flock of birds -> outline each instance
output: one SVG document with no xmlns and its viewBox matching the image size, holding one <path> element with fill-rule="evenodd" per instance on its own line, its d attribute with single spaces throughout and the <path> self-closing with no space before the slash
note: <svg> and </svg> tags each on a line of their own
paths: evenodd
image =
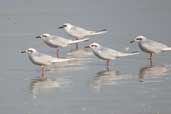
<svg viewBox="0 0 171 114">
<path fill-rule="evenodd" d="M 93 36 L 106 33 L 108 31 L 105 29 L 98 31 L 92 31 L 73 25 L 69 23 L 66 23 L 59 27 L 59 29 L 62 29 L 71 36 L 75 38 L 75 40 L 66 39 L 62 37 L 45 33 L 38 36 L 35 38 L 39 38 L 42 39 L 44 43 L 48 45 L 48 46 L 56 49 L 56 56 L 58 57 L 53 57 L 49 55 L 42 53 L 33 48 L 30 48 L 20 52 L 23 53 L 27 53 L 28 57 L 32 63 L 37 65 L 41 66 L 41 76 L 44 76 L 44 70 L 45 66 L 49 65 L 53 63 L 64 62 L 72 60 L 72 58 L 60 58 L 59 49 L 59 48 L 63 48 L 73 44 L 76 44 L 76 48 L 78 48 L 78 43 L 90 40 L 90 37 Z M 108 68 L 112 60 L 114 60 L 121 57 L 139 54 L 138 52 L 132 52 L 130 53 L 122 52 L 109 48 L 102 46 L 99 44 L 94 42 L 84 48 L 91 48 L 91 49 L 95 56 L 96 56 L 101 59 L 106 60 L 106 64 L 107 68 Z M 162 43 L 148 39 L 144 36 L 137 36 L 137 37 L 130 41 L 130 43 L 136 42 L 142 51 L 150 54 L 150 62 L 152 65 L 152 60 L 153 54 L 157 54 L 161 52 L 170 51 L 171 51 L 171 47 L 168 46 Z"/>
</svg>

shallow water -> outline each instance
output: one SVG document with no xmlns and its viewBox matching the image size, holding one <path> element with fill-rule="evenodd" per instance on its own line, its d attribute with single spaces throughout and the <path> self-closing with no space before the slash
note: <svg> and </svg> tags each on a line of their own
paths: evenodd
<svg viewBox="0 0 171 114">
<path fill-rule="evenodd" d="M 113 61 L 109 71 L 105 69 L 105 62 L 95 57 L 90 50 L 84 49 L 74 50 L 74 45 L 61 50 L 63 56 L 78 58 L 71 62 L 52 65 L 46 68 L 46 79 L 43 80 L 39 79 L 39 67 L 32 64 L 25 55 L 18 53 L 22 50 L 31 47 L 35 48 L 40 51 L 55 56 L 55 50 L 48 47 L 41 41 L 33 37 L 45 32 L 70 38 L 63 31 L 57 29 L 62 23 L 68 22 L 94 30 L 106 28 L 110 31 L 106 34 L 98 36 L 88 42 L 81 43 L 79 47 L 83 47 L 95 41 L 105 46 L 120 50 L 124 50 L 125 47 L 130 47 L 130 51 L 139 50 L 136 45 L 130 45 L 128 41 L 138 35 L 144 35 L 154 40 L 161 41 L 171 46 L 171 25 L 170 21 L 171 19 L 170 8 L 171 1 L 167 0 L 140 0 L 142 1 L 132 0 L 127 1 L 121 0 L 91 0 L 91 2 L 78 0 L 69 1 L 65 0 L 57 1 L 45 1 L 39 0 L 35 1 L 17 0 L 0 0 L 0 50 L 1 54 L 0 85 L 0 113 L 5 114 L 57 114 L 55 113 L 64 114 L 170 114 L 171 98 L 171 67 L 170 52 L 160 54 L 155 56 L 153 66 L 149 65 L 148 55 L 143 53 L 135 56 L 123 58 Z"/>
</svg>

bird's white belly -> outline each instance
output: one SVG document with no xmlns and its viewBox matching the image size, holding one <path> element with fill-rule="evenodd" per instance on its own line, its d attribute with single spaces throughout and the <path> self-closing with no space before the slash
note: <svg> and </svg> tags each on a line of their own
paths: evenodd
<svg viewBox="0 0 171 114">
<path fill-rule="evenodd" d="M 46 65 L 50 64 L 48 61 L 44 60 L 45 61 L 38 59 L 40 58 L 36 57 L 29 56 L 30 61 L 34 64 L 39 65 Z"/>
</svg>

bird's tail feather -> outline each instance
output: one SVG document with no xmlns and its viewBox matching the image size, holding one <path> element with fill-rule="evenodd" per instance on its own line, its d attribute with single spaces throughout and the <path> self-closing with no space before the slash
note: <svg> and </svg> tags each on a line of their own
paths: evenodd
<svg viewBox="0 0 171 114">
<path fill-rule="evenodd" d="M 171 51 L 171 47 L 167 47 L 167 48 L 162 49 L 162 51 Z"/>
<path fill-rule="evenodd" d="M 97 31 L 92 34 L 93 35 L 103 34 L 108 32 L 107 29 L 103 29 L 98 31 Z"/>
<path fill-rule="evenodd" d="M 121 56 L 128 56 L 135 55 L 139 54 L 137 51 L 136 52 L 126 53 L 121 53 L 120 57 Z"/>
<path fill-rule="evenodd" d="M 83 38 L 85 39 L 73 40 L 68 44 L 74 44 L 82 42 L 87 41 L 90 39 L 88 38 Z"/>
<path fill-rule="evenodd" d="M 55 58 L 50 62 L 54 63 L 61 62 L 65 62 L 70 61 L 74 58 Z"/>
</svg>

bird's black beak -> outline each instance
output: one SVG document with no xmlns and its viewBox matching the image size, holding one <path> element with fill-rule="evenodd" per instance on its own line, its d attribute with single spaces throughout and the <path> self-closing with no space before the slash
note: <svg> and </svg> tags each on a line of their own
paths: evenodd
<svg viewBox="0 0 171 114">
<path fill-rule="evenodd" d="M 24 51 L 20 51 L 20 53 L 26 53 L 25 49 Z"/>
<path fill-rule="evenodd" d="M 90 48 L 90 46 L 86 46 L 83 48 Z"/>
<path fill-rule="evenodd" d="M 128 42 L 130 43 L 134 43 L 136 41 L 132 40 L 130 41 Z"/>
<path fill-rule="evenodd" d="M 66 25 L 61 25 L 63 26 L 58 27 L 58 29 L 61 29 L 66 27 Z"/>
<path fill-rule="evenodd" d="M 34 38 L 41 38 L 41 36 L 37 36 Z"/>
</svg>

